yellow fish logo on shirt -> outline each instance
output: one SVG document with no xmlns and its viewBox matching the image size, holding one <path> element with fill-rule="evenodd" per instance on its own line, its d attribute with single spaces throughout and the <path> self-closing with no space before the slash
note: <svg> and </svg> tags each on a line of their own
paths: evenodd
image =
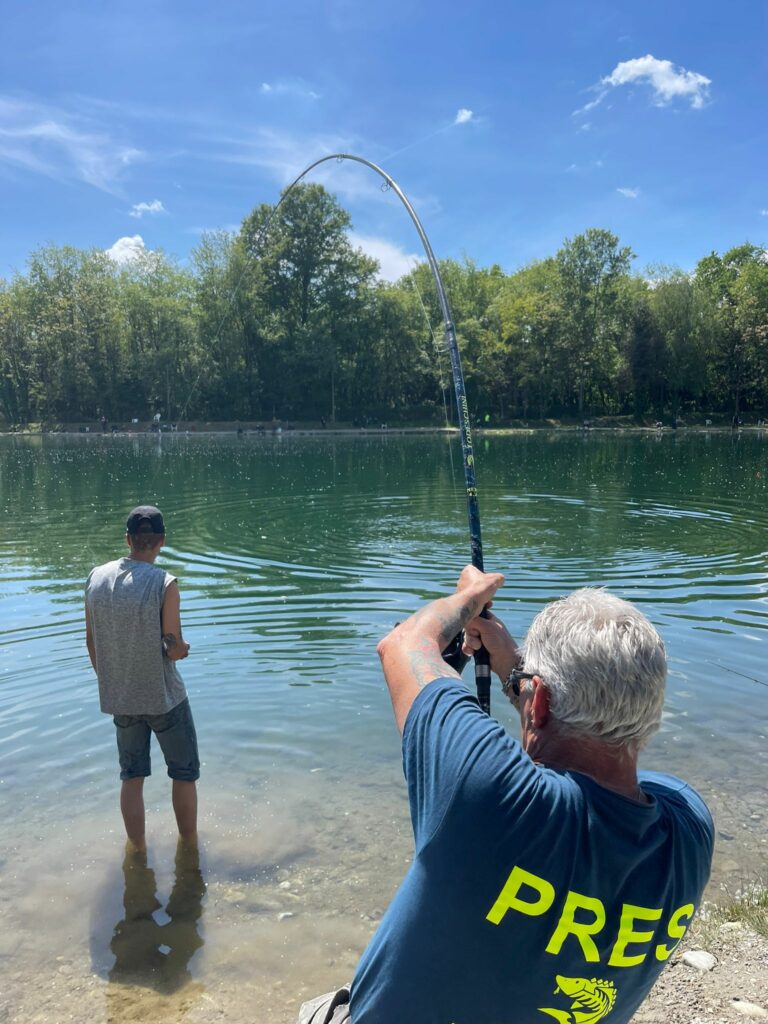
<svg viewBox="0 0 768 1024">
<path fill-rule="evenodd" d="M 562 976 L 556 976 L 557 987 L 555 993 L 561 992 L 572 1000 L 570 1011 L 553 1008 L 538 1008 L 539 1012 L 549 1015 L 561 1024 L 595 1024 L 610 1013 L 614 1005 L 617 992 L 613 983 L 599 979 L 570 978 Z"/>
</svg>

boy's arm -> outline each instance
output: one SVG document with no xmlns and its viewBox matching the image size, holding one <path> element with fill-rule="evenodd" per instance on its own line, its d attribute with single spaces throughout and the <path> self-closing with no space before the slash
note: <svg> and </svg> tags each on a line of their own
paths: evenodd
<svg viewBox="0 0 768 1024">
<path fill-rule="evenodd" d="M 161 626 L 164 655 L 173 661 L 180 660 L 188 656 L 190 645 L 183 640 L 180 615 L 180 594 L 177 582 L 173 581 L 166 588 L 161 610 Z"/>
<path fill-rule="evenodd" d="M 94 672 L 97 672 L 96 663 L 94 638 L 88 609 L 86 604 L 85 616 L 86 624 L 86 644 L 91 662 Z"/>
</svg>

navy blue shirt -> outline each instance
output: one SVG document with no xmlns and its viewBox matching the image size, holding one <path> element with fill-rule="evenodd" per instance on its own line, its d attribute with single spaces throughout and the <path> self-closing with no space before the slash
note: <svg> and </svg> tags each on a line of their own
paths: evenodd
<svg viewBox="0 0 768 1024">
<path fill-rule="evenodd" d="M 619 1024 L 629 1021 L 688 927 L 709 875 L 714 829 L 706 805 L 692 788 L 672 776 L 641 772 L 639 783 L 651 802 L 643 804 L 613 793 L 582 774 L 537 766 L 496 721 L 483 713 L 459 679 L 440 679 L 425 686 L 411 706 L 403 733 L 403 756 L 415 842 L 414 862 L 359 964 L 351 989 L 352 1024 L 544 1024 L 548 1021 Z"/>
</svg>

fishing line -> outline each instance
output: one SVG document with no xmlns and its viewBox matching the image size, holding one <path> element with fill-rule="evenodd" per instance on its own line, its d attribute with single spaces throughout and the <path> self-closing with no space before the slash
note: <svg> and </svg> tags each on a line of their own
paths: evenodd
<svg viewBox="0 0 768 1024">
<path fill-rule="evenodd" d="M 446 387 L 444 377 L 443 368 L 442 351 L 435 334 L 428 311 L 424 302 L 422 294 L 415 276 L 411 274 L 411 281 L 418 297 L 419 301 L 428 329 L 434 350 L 437 354 L 438 362 L 439 383 L 444 411 L 446 428 L 451 426 L 448 413 L 446 394 Z M 419 264 L 414 262 L 413 266 L 414 271 Z"/>
<path fill-rule="evenodd" d="M 467 505 L 467 511 L 472 565 L 480 571 L 484 571 L 482 544 L 475 472 L 475 462 L 469 410 L 457 339 L 448 300 L 435 256 L 423 226 L 408 198 L 393 179 L 377 165 L 360 156 L 344 153 L 338 153 L 325 156 L 311 163 L 284 189 L 277 204 L 273 207 L 256 236 L 252 254 L 247 251 L 245 264 L 231 299 L 236 297 L 250 261 L 284 201 L 301 180 L 317 167 L 331 160 L 339 162 L 350 161 L 366 166 L 382 177 L 382 191 L 394 191 L 406 209 L 422 243 L 434 279 L 444 323 L 444 341 L 449 353 L 461 441 Z M 483 711 L 490 714 L 490 664 L 488 652 L 482 647 L 475 654 L 475 678 L 478 702 Z M 203 371 L 202 367 L 192 390 L 197 386 Z M 189 401 L 189 396 L 184 406 L 185 412 Z M 223 327 L 223 316 L 218 331 Z"/>
<path fill-rule="evenodd" d="M 415 274 L 411 273 L 411 281 L 419 300 L 424 317 L 427 324 L 434 351 L 437 353 L 440 392 L 444 411 L 445 425 L 447 429 L 451 429 L 446 396 L 446 387 L 443 372 L 443 353 L 434 331 L 429 313 L 424 302 L 422 293 L 419 287 Z M 456 475 L 453 454 L 453 446 L 449 439 L 448 447 L 453 491 L 455 497 L 457 492 L 456 483 Z M 452 664 L 460 670 L 464 666 L 459 663 L 459 653 L 458 649 L 454 652 Z M 414 271 L 419 264 L 413 262 Z"/>
<path fill-rule="evenodd" d="M 741 672 L 729 666 L 723 665 L 717 662 L 711 661 L 709 663 L 726 671 L 764 686 L 768 687 L 768 682 Z"/>
<path fill-rule="evenodd" d="M 396 150 L 391 152 L 384 158 L 387 162 L 407 151 L 448 131 L 452 128 L 457 126 L 457 122 L 454 118 L 454 120 L 436 129 Z"/>
</svg>

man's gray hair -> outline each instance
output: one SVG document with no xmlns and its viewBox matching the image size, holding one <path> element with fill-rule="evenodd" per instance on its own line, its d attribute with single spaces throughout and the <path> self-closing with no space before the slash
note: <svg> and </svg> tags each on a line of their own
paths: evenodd
<svg viewBox="0 0 768 1024">
<path fill-rule="evenodd" d="M 612 744 L 642 746 L 659 727 L 664 699 L 667 667 L 664 643 L 650 621 L 633 605 L 601 589 L 583 588 L 545 607 L 533 621 L 524 643 L 524 670 L 540 675 L 551 694 L 551 710 L 554 718 L 571 732 L 585 734 Z"/>
</svg>

